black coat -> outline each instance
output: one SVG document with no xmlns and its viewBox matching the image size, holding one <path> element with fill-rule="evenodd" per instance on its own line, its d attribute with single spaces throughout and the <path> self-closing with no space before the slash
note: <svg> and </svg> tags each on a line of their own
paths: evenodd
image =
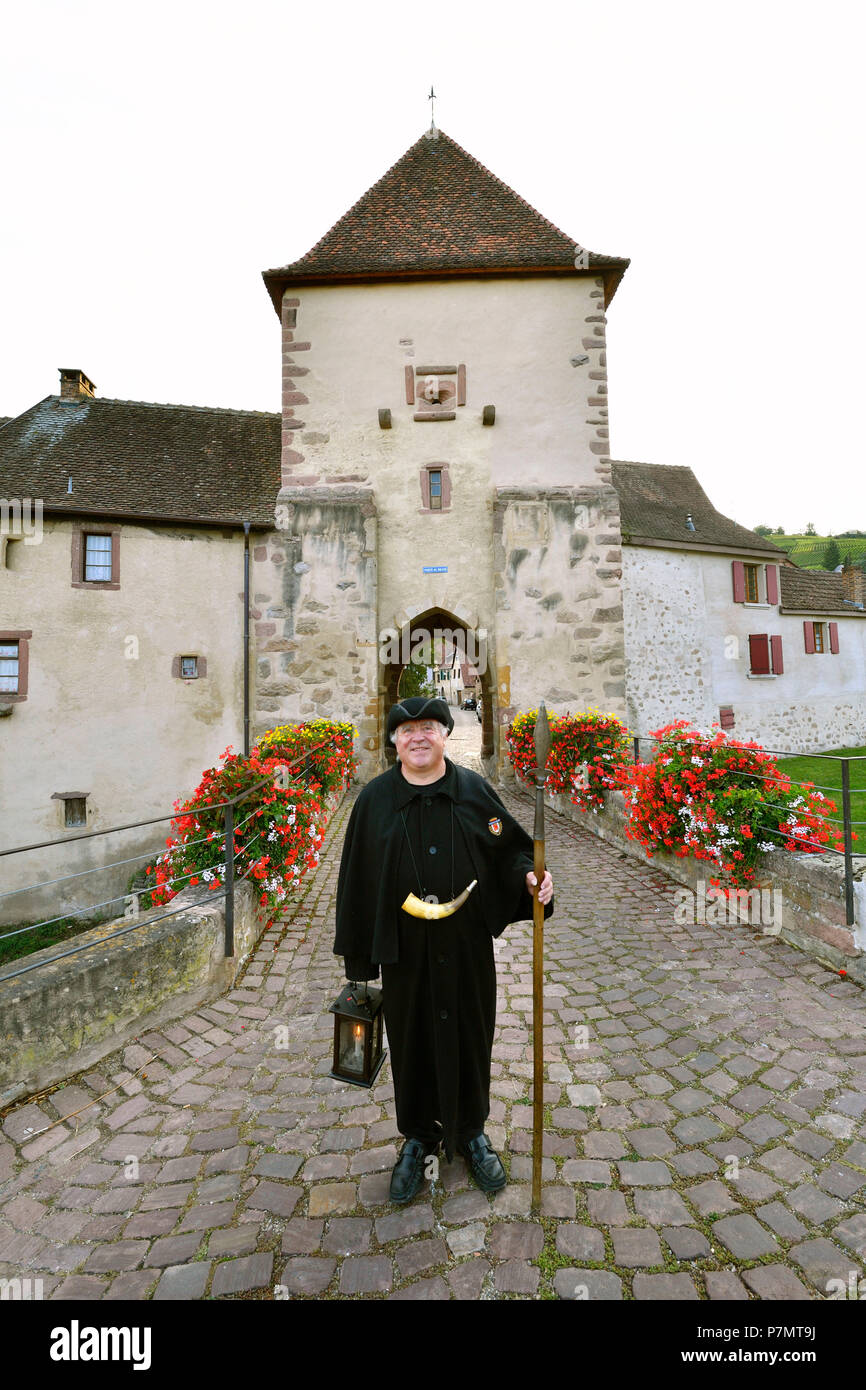
<svg viewBox="0 0 866 1390">
<path fill-rule="evenodd" d="M 404 780 L 399 763 L 361 789 L 347 828 L 338 881 L 335 953 L 344 956 L 348 979 L 372 979 L 382 966 L 385 1017 L 394 1081 L 398 1126 L 403 1134 L 421 1138 L 443 1137 L 449 1158 L 458 1142 L 482 1131 L 489 1111 L 490 1060 L 495 1020 L 496 979 L 492 943 L 510 921 L 531 919 L 533 901 L 524 880 L 533 863 L 533 840 L 508 812 L 493 789 L 481 776 L 446 760 L 446 775 L 438 784 L 416 785 Z M 410 890 L 420 897 L 433 892 L 442 902 L 461 892 L 474 878 L 479 882 L 467 902 L 450 917 L 426 922 L 402 911 L 401 905 Z"/>
</svg>

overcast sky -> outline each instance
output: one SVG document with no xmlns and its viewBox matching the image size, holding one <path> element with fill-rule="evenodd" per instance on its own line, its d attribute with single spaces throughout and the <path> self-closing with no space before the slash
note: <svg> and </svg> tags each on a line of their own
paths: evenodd
<svg viewBox="0 0 866 1390">
<path fill-rule="evenodd" d="M 268 0 L 149 0 L 29 0 L 4 12 L 0 73 L 2 377 L 0 415 L 15 415 L 58 388 L 59 366 L 81 367 L 107 397 L 267 410 L 279 409 L 279 325 L 259 273 L 301 256 L 420 135 L 431 120 L 427 91 L 436 86 L 436 124 L 577 242 L 633 261 L 609 310 L 608 353 L 612 453 L 615 458 L 692 466 L 715 505 L 744 524 L 866 530 L 863 399 L 866 275 L 863 254 L 863 7 L 834 0 L 816 4 L 731 0 L 722 7 L 680 0 L 580 0 L 566 4 L 324 4 L 316 8 Z"/>
</svg>

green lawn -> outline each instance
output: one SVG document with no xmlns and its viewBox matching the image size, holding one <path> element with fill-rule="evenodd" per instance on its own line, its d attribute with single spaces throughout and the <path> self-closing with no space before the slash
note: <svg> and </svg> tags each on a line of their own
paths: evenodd
<svg viewBox="0 0 866 1390">
<path fill-rule="evenodd" d="M 32 923 L 0 925 L 0 941 L 0 973 L 4 973 L 2 968 L 4 964 L 40 950 L 57 945 L 62 950 L 64 945 L 80 933 L 91 929 L 104 921 L 111 921 L 114 917 L 88 918 L 82 915 L 78 917 L 67 917 L 58 922 L 16 935 L 9 935 Z"/>
<path fill-rule="evenodd" d="M 802 756 L 795 758 L 781 758 L 777 760 L 778 765 L 794 782 L 810 781 L 823 791 L 824 796 L 834 801 L 837 809 L 833 814 L 834 819 L 842 820 L 841 762 L 827 761 L 817 757 Z M 865 823 L 853 826 L 854 833 L 859 836 L 859 844 L 855 844 L 855 850 L 866 853 L 866 746 L 828 750 L 828 756 L 839 758 L 846 756 L 863 758 L 862 762 L 850 762 L 851 809 L 852 821 Z"/>
</svg>

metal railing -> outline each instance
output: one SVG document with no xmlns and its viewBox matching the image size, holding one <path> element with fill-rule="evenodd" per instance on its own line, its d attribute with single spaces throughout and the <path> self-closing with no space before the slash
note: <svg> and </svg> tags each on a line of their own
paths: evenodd
<svg viewBox="0 0 866 1390">
<path fill-rule="evenodd" d="M 866 755 L 854 755 L 846 756 L 784 751 L 757 747 L 752 752 L 765 754 L 775 758 L 810 758 L 841 765 L 842 818 L 826 816 L 825 821 L 842 827 L 843 849 L 827 844 L 821 853 L 839 854 L 844 860 L 846 923 L 850 927 L 855 924 L 854 901 L 853 839 L 855 826 L 866 828 L 866 821 L 853 819 L 851 809 L 850 763 L 866 762 Z M 639 735 L 629 731 L 632 740 L 634 764 L 641 763 L 640 743 L 647 742 L 660 745 L 666 741 L 651 735 Z M 762 831 L 787 842 L 800 840 L 814 845 L 814 839 L 763 827 Z M 728 768 L 725 773 L 755 780 L 767 781 L 766 773 L 750 772 Z M 838 796 L 840 787 L 808 783 L 810 787 L 822 793 L 830 792 Z M 780 769 L 780 775 L 786 783 L 802 788 L 805 784 L 796 780 Z"/>
<path fill-rule="evenodd" d="M 301 756 L 289 763 L 281 763 L 274 773 L 260 780 L 230 799 L 210 804 L 205 808 L 208 813 L 222 809 L 224 813 L 220 842 L 223 852 L 222 872 L 223 891 L 208 890 L 206 897 L 154 917 L 149 914 L 100 938 L 99 946 L 147 925 L 217 902 L 225 901 L 224 953 L 226 958 L 234 956 L 234 896 L 236 883 L 248 875 L 252 866 L 239 876 L 235 872 L 236 862 L 258 835 L 254 835 L 239 849 L 235 849 L 235 837 L 257 812 L 256 810 L 235 825 L 235 809 L 268 782 L 273 784 L 277 775 L 304 764 L 301 780 L 309 782 L 314 771 L 311 754 L 332 745 L 333 740 L 325 740 L 306 749 Z M 177 820 L 186 814 L 195 815 L 196 811 L 185 812 L 175 809 L 172 813 L 141 821 L 37 843 L 0 850 L 0 858 L 59 846 Z M 103 901 L 0 934 L 0 942 L 75 917 L 82 917 L 134 897 L 137 905 L 140 895 L 154 892 L 156 884 L 125 892 Z M 150 849 L 139 854 L 50 879 L 32 883 L 0 893 L 2 899 L 48 887 L 154 857 L 154 850 Z M 95 943 L 88 941 L 53 955 L 45 960 L 36 961 L 0 975 L 0 983 L 17 977 L 92 947 Z M 201 874 L 195 869 L 165 880 L 158 886 L 163 889 Z M 184 842 L 184 847 L 204 842 L 210 837 L 204 836 L 199 840 Z"/>
</svg>

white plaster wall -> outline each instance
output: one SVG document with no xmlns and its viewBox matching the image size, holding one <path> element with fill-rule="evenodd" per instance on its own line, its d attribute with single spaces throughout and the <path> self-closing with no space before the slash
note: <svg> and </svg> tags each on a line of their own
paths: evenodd
<svg viewBox="0 0 866 1390">
<path fill-rule="evenodd" d="M 308 400 L 294 411 L 305 423 L 290 439 L 305 461 L 297 471 L 324 484 L 348 476 L 366 479 L 375 487 L 379 529 L 379 616 L 384 627 L 402 607 L 475 610 L 482 625 L 493 620 L 489 538 L 492 518 L 492 488 L 509 485 L 578 486 L 598 483 L 597 431 L 586 398 L 599 387 L 589 377 L 604 347 L 603 329 L 588 363 L 575 368 L 570 361 L 591 329 L 584 320 L 603 312 L 596 278 L 525 278 L 300 288 L 295 341 L 309 341 L 310 349 L 297 353 L 287 341 L 285 351 L 307 370 L 296 382 Z M 419 406 L 405 404 L 405 366 L 462 364 L 467 369 L 467 405 L 455 408 L 456 420 L 425 424 L 412 419 Z M 418 470 L 435 462 L 448 462 L 452 489 L 451 512 L 423 514 Z M 495 426 L 483 427 L 480 412 L 489 403 L 496 407 Z M 378 408 L 391 409 L 392 429 L 378 428 Z M 448 575 L 424 576 L 424 566 L 448 565 Z"/>
<path fill-rule="evenodd" d="M 71 588 L 71 523 L 46 520 L 41 544 L 18 548 L 15 570 L 0 570 L 0 627 L 30 630 L 28 699 L 14 704 L 12 715 L 0 720 L 0 843 L 3 847 L 69 836 L 171 811 L 175 799 L 189 795 L 228 744 L 243 747 L 242 645 L 243 540 L 236 532 L 229 540 L 219 532 L 121 525 L 119 590 L 84 590 Z M 164 842 L 168 827 L 0 860 L 0 876 L 6 888 L 111 860 L 142 845 Z M 87 827 L 65 830 L 63 801 L 51 800 L 53 792 L 87 791 Z M 187 682 L 171 676 L 172 657 L 192 652 L 207 659 L 207 676 Z M 0 902 L 5 921 L 16 920 L 14 898 Z M 135 649 L 128 639 L 137 638 L 138 657 L 126 656 Z M 105 880 L 96 873 L 81 886 Z"/>
<path fill-rule="evenodd" d="M 588 377 L 598 360 L 573 368 L 570 358 L 584 351 L 581 340 L 589 333 L 603 349 L 603 327 L 586 325 L 587 316 L 603 314 L 597 277 L 465 279 L 353 286 L 303 287 L 286 292 L 300 299 L 295 340 L 310 342 L 310 350 L 293 354 L 291 341 L 284 348 L 308 372 L 297 382 L 310 401 L 296 410 L 306 424 L 297 446 L 307 459 L 304 471 L 324 475 L 376 471 L 389 459 L 410 476 L 421 464 L 443 458 L 465 466 L 483 461 L 487 479 L 497 486 L 537 483 L 572 486 L 597 482 L 589 443 L 597 437 L 587 418 L 587 396 L 596 388 Z M 435 424 L 415 423 L 404 393 L 405 366 L 461 363 L 467 367 L 467 405 L 456 408 L 457 420 Z M 481 426 L 481 409 L 486 404 L 496 405 L 496 423 L 491 429 Z M 377 409 L 392 409 L 392 430 L 378 431 Z M 329 439 L 316 444 L 304 436 L 324 433 Z"/>
</svg>

